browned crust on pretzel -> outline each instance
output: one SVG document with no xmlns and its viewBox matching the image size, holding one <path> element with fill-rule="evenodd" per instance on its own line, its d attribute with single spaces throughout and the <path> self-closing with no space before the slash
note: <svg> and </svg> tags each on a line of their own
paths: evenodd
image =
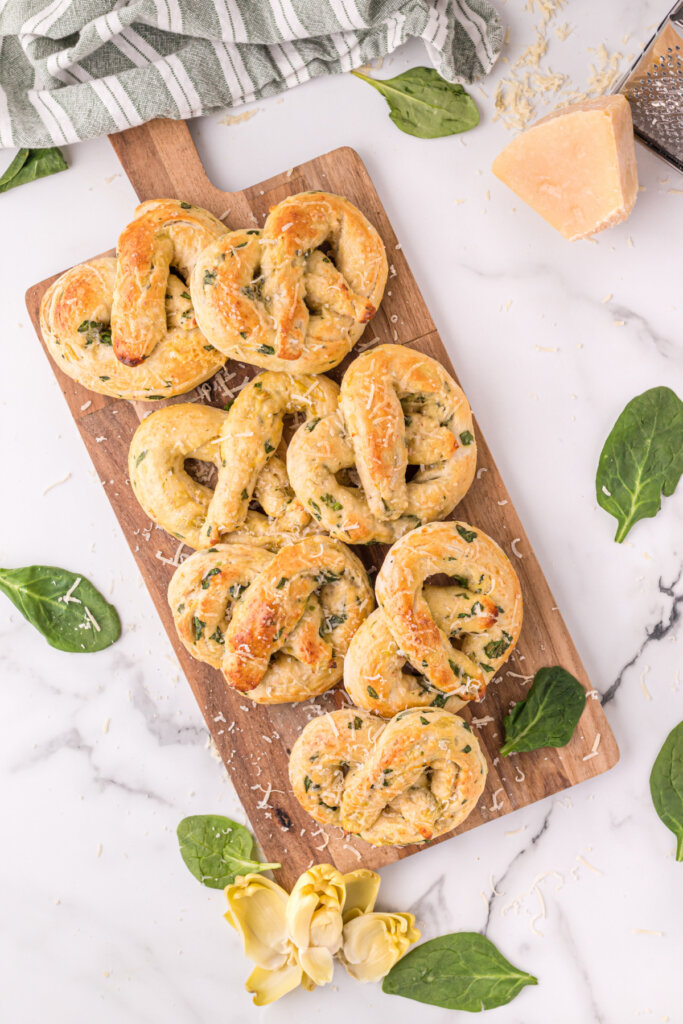
<svg viewBox="0 0 683 1024">
<path fill-rule="evenodd" d="M 415 709 L 402 712 L 386 723 L 357 708 L 346 708 L 314 719 L 305 726 L 291 751 L 289 773 L 294 794 L 307 812 L 318 822 L 342 827 L 373 845 L 407 845 L 435 838 L 460 824 L 474 809 L 486 783 L 487 765 L 478 742 L 466 722 L 444 709 Z"/>
</svg>

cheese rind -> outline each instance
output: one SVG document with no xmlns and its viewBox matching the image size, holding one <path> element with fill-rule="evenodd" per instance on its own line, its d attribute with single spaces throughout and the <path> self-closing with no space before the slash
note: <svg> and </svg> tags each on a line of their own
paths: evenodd
<svg viewBox="0 0 683 1024">
<path fill-rule="evenodd" d="M 569 105 L 547 116 L 516 137 L 497 157 L 492 166 L 493 173 L 565 237 L 570 240 L 584 238 L 626 219 L 634 206 L 638 191 L 638 183 L 632 120 L 628 101 L 621 95 L 612 95 Z"/>
</svg>

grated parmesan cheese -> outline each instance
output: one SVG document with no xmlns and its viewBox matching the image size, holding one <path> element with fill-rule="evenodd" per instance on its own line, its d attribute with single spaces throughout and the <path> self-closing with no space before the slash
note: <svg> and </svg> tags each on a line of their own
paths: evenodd
<svg viewBox="0 0 683 1024">
<path fill-rule="evenodd" d="M 504 788 L 500 786 L 493 794 L 493 801 L 492 805 L 488 809 L 489 811 L 494 812 L 501 810 L 504 806 L 503 802 L 498 803 L 498 793 L 504 793 Z"/>
<path fill-rule="evenodd" d="M 82 581 L 82 577 L 77 577 L 75 581 L 69 589 L 60 599 L 64 604 L 75 603 L 81 604 L 79 599 L 73 596 L 75 590 Z"/>
<path fill-rule="evenodd" d="M 60 479 L 53 482 L 46 487 L 43 492 L 44 497 L 49 491 L 58 486 L 68 481 L 71 477 L 71 472 L 68 472 L 65 476 Z"/>
</svg>

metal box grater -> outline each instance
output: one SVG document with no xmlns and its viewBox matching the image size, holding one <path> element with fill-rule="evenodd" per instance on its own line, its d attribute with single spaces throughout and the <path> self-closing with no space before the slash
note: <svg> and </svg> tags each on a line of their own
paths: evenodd
<svg viewBox="0 0 683 1024">
<path fill-rule="evenodd" d="M 677 169 L 683 172 L 683 0 L 678 1 L 662 22 L 643 52 L 613 91 L 623 93 L 630 102 L 636 138 Z"/>
</svg>

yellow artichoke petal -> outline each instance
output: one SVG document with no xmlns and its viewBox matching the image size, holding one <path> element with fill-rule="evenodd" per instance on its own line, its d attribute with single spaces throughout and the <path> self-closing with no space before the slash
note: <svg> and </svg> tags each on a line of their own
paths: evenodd
<svg viewBox="0 0 683 1024">
<path fill-rule="evenodd" d="M 241 935 L 245 954 L 260 967 L 268 971 L 278 970 L 284 965 L 289 954 L 286 913 L 287 893 L 273 881 L 257 874 L 251 874 L 240 878 L 233 885 L 227 886 L 225 892 L 228 903 L 231 923 Z"/>
<path fill-rule="evenodd" d="M 341 947 L 343 923 L 339 907 L 320 907 L 314 914 L 310 926 L 309 933 L 310 937 L 309 942 L 311 947 L 326 947 L 330 952 L 334 953 Z"/>
<path fill-rule="evenodd" d="M 263 1006 L 273 1002 L 295 989 L 302 982 L 302 968 L 295 962 L 288 963 L 276 970 L 268 970 L 256 965 L 248 978 L 245 986 L 248 992 L 254 994 L 253 1003 L 258 1006 Z"/>
<path fill-rule="evenodd" d="M 411 944 L 419 939 L 421 933 L 414 926 L 414 915 L 405 913 L 370 913 L 354 917 L 344 925 L 341 959 L 350 975 L 362 982 L 377 981 L 384 977 L 398 960 L 405 954 Z"/>
<path fill-rule="evenodd" d="M 305 892 L 301 889 L 298 893 L 293 890 L 289 898 L 286 909 L 286 919 L 288 935 L 298 948 L 306 948 L 310 943 L 310 925 L 318 903 L 318 895 L 314 892 Z"/>
<path fill-rule="evenodd" d="M 288 935 L 300 951 L 315 945 L 325 946 L 333 953 L 340 948 L 342 927 L 341 908 L 344 902 L 345 890 L 343 879 L 339 871 L 331 865 L 316 865 L 301 875 L 290 894 L 286 910 Z"/>
<path fill-rule="evenodd" d="M 346 895 L 343 907 L 343 918 L 345 922 L 359 913 L 363 914 L 371 912 L 374 908 L 381 880 L 377 873 L 366 869 L 358 869 L 342 876 L 345 885 Z"/>
<path fill-rule="evenodd" d="M 301 965 L 305 973 L 315 984 L 320 986 L 328 983 L 332 980 L 334 967 L 333 957 L 329 950 L 323 947 L 317 948 L 311 948 L 299 951 L 299 957 Z"/>
</svg>

